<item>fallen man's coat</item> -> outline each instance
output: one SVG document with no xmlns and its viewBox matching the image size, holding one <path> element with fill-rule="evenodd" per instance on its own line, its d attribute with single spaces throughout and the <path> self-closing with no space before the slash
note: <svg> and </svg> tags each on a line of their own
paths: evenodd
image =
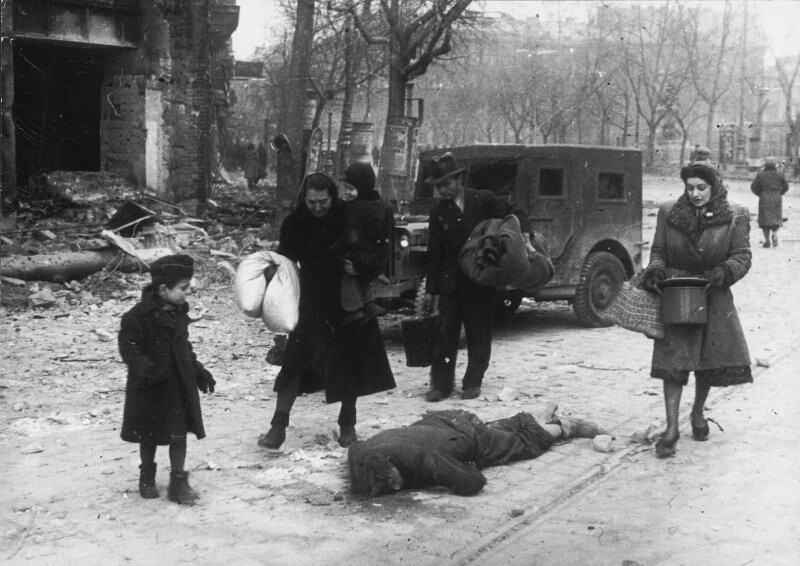
<svg viewBox="0 0 800 566">
<path fill-rule="evenodd" d="M 462 270 L 469 279 L 476 283 L 499 289 L 512 288 L 532 293 L 542 287 L 553 277 L 554 268 L 542 240 L 534 235 L 533 247 L 535 251 L 530 251 L 526 244 L 526 236 L 522 233 L 520 223 L 516 215 L 508 215 L 501 219 L 490 219 L 480 222 L 473 230 L 460 252 L 460 265 Z"/>
<path fill-rule="evenodd" d="M 349 448 L 348 459 L 352 488 L 354 492 L 373 496 L 399 487 L 418 488 L 441 485 L 460 495 L 473 495 L 482 489 L 487 481 L 480 469 L 513 461 L 536 458 L 548 450 L 556 439 L 541 426 L 532 415 L 522 412 L 512 417 L 484 424 L 475 414 L 458 410 L 429 412 L 420 420 L 408 426 L 384 431 L 365 441 L 356 442 Z M 390 474 L 399 472 L 403 482 L 394 487 L 390 485 Z"/>
</svg>

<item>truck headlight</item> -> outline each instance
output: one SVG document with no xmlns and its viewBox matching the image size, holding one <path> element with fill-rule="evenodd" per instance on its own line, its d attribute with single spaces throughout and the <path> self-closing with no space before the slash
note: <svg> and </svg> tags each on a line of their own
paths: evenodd
<svg viewBox="0 0 800 566">
<path fill-rule="evenodd" d="M 408 234 L 401 234 L 398 238 L 398 245 L 401 249 L 405 249 L 410 245 L 409 236 Z"/>
</svg>

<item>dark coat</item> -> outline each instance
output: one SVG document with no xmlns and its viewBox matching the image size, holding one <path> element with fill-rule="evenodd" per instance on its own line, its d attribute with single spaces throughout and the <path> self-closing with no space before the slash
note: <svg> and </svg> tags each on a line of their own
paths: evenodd
<svg viewBox="0 0 800 566">
<path fill-rule="evenodd" d="M 653 375 L 674 370 L 718 370 L 722 368 L 747 368 L 751 364 L 748 348 L 730 288 L 736 282 L 746 275 L 751 266 L 751 254 L 749 240 L 749 213 L 746 208 L 725 202 L 727 206 L 709 218 L 697 233 L 687 228 L 694 220 L 688 216 L 694 212 L 670 202 L 661 206 L 658 213 L 656 230 L 652 247 L 649 269 L 662 268 L 668 277 L 706 277 L 716 266 L 722 265 L 726 273 L 725 286 L 708 290 L 708 322 L 704 325 L 667 325 L 665 338 L 654 340 L 652 367 Z"/>
<path fill-rule="evenodd" d="M 199 440 L 205 436 L 197 383 L 203 383 L 210 375 L 197 360 L 189 341 L 188 328 L 189 323 L 188 308 L 185 304 L 171 312 L 165 311 L 160 305 L 151 288 L 147 287 L 143 292 L 141 301 L 123 315 L 118 340 L 120 354 L 128 369 L 123 421 L 121 433 L 122 439 L 129 442 L 146 442 L 165 445 L 170 443 L 170 427 L 177 415 L 185 416 L 188 431 L 194 433 Z"/>
<path fill-rule="evenodd" d="M 465 411 L 451 410 L 430 412 L 420 420 L 408 426 L 383 431 L 365 441 L 353 443 L 348 452 L 348 464 L 352 481 L 356 484 L 361 483 L 364 475 L 369 473 L 370 460 L 376 457 L 387 458 L 400 473 L 405 487 L 412 489 L 440 485 L 460 495 L 471 495 L 480 491 L 487 482 L 480 469 L 513 461 L 536 458 L 548 450 L 555 440 L 529 413 L 519 413 L 512 417 L 485 424 L 475 415 Z"/>
<path fill-rule="evenodd" d="M 341 267 L 339 259 L 329 251 L 344 229 L 346 211 L 342 202 L 337 200 L 327 216 L 315 218 L 302 203 L 286 219 L 281 228 L 278 252 L 299 264 L 300 282 L 299 326 L 289 335 L 282 368 L 277 377 L 274 389 L 280 392 L 292 379 L 300 378 L 300 392 L 312 392 L 325 389 L 327 403 L 339 402 L 345 389 L 364 395 L 393 388 L 395 384 L 377 321 L 362 325 L 338 326 L 341 315 L 340 296 Z"/>
<path fill-rule="evenodd" d="M 529 224 L 524 214 L 517 210 L 508 202 L 499 198 L 489 191 L 481 190 L 465 189 L 465 198 L 463 214 L 454 201 L 447 199 L 440 201 L 430 210 L 427 255 L 426 292 L 436 295 L 452 293 L 458 280 L 462 278 L 466 279 L 459 266 L 460 252 L 470 234 L 478 223 L 489 218 L 501 218 L 513 213 L 519 217 L 523 232 L 529 232 Z"/>
<path fill-rule="evenodd" d="M 759 197 L 758 220 L 759 227 L 773 229 L 782 227 L 782 195 L 788 191 L 788 183 L 783 173 L 773 169 L 766 169 L 758 173 L 751 185 L 751 191 Z"/>
<path fill-rule="evenodd" d="M 375 191 L 371 191 L 370 196 L 360 197 L 347 205 L 347 218 L 344 231 L 331 250 L 335 255 L 352 260 L 360 281 L 369 282 L 383 273 L 392 250 L 392 242 L 394 226 L 394 212 L 390 205 Z"/>
</svg>

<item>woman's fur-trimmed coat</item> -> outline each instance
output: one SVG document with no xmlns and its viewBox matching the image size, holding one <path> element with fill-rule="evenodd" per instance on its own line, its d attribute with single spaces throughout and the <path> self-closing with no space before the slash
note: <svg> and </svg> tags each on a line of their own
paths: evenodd
<svg viewBox="0 0 800 566">
<path fill-rule="evenodd" d="M 682 200 L 662 205 L 658 212 L 657 224 L 648 270 L 662 268 L 667 277 L 708 277 L 709 272 L 720 264 L 725 270 L 725 284 L 721 287 L 708 289 L 708 321 L 706 325 L 667 325 L 665 338 L 654 340 L 652 370 L 703 370 L 749 366 L 751 362 L 749 352 L 730 288 L 735 283 L 745 276 L 751 267 L 751 254 L 749 242 L 750 218 L 746 208 L 722 200 L 722 206 L 698 218 L 691 206 Z"/>
</svg>

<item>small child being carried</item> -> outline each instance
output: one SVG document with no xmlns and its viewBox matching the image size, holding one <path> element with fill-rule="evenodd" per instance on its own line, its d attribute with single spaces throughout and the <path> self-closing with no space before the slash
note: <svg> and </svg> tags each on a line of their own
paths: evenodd
<svg viewBox="0 0 800 566">
<path fill-rule="evenodd" d="M 356 163 L 350 165 L 345 171 L 341 180 L 342 190 L 341 199 L 349 201 L 344 232 L 330 250 L 343 261 L 345 272 L 341 281 L 340 305 L 345 312 L 341 324 L 364 323 L 376 317 L 380 309 L 375 304 L 371 283 L 383 273 L 392 249 L 391 245 L 394 226 L 394 211 L 375 189 L 376 176 L 370 163 Z"/>
<path fill-rule="evenodd" d="M 140 464 L 139 493 L 144 498 L 155 498 L 159 496 L 155 480 L 156 470 L 155 457 L 157 445 L 168 445 L 171 470 L 168 492 L 169 499 L 180 504 L 193 504 L 199 496 L 188 484 L 188 472 L 184 470 L 187 444 L 186 435 L 191 431 L 199 440 L 205 437 L 198 390 L 208 393 L 214 393 L 215 380 L 196 358 L 189 340 L 188 331 L 189 320 L 186 296 L 189 292 L 193 273 L 193 259 L 186 255 L 173 255 L 157 259 L 151 266 L 151 284 L 144 288 L 140 302 L 123 315 L 118 340 L 120 354 L 128 369 L 121 439 L 140 444 Z"/>
</svg>

